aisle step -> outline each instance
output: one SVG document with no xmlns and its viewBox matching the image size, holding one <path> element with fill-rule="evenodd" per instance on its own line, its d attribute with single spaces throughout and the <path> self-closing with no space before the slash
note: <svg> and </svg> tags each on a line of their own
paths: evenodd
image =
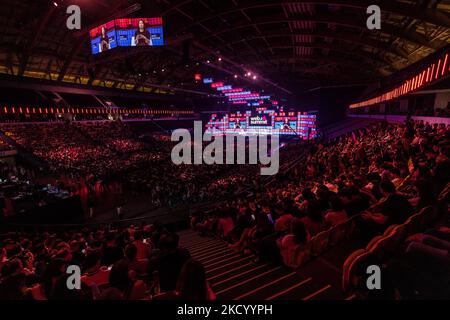
<svg viewBox="0 0 450 320">
<path fill-rule="evenodd" d="M 207 279 L 219 300 L 311 300 L 346 299 L 339 288 L 340 282 L 340 267 L 334 264 L 336 260 L 334 253 L 333 259 L 316 259 L 315 264 L 307 264 L 298 271 L 289 270 L 282 266 L 253 262 L 254 256 L 241 254 L 232 250 L 227 243 L 221 240 L 201 236 L 191 230 L 180 232 L 180 245 L 188 249 L 192 257 L 202 263 L 205 268 Z"/>
</svg>

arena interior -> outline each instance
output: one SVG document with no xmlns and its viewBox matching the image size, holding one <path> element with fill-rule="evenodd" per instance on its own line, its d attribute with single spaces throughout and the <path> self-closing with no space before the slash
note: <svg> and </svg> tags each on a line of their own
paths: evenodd
<svg viewBox="0 0 450 320">
<path fill-rule="evenodd" d="M 0 0 L 0 300 L 120 300 L 177 301 L 424 300 L 450 300 L 450 221 L 449 217 L 450 161 L 450 0 L 322 0 L 288 1 L 266 0 Z M 208 165 L 205 153 L 210 142 L 234 136 L 244 137 L 244 144 L 220 151 L 221 145 L 210 154 L 218 161 Z M 276 175 L 263 175 L 262 154 L 277 162 Z M 181 144 L 177 131 L 193 137 L 182 146 L 183 164 L 174 161 L 174 151 Z M 268 139 L 269 150 L 262 152 L 263 137 Z M 245 161 L 258 151 L 257 162 Z M 260 140 L 255 149 L 250 136 Z M 199 136 L 194 124 L 201 124 Z"/>
</svg>

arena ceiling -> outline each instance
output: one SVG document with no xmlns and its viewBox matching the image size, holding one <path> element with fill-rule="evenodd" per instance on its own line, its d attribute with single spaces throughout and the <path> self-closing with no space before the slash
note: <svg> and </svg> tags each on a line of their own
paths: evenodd
<svg viewBox="0 0 450 320">
<path fill-rule="evenodd" d="M 28 76 L 53 80 L 153 92 L 169 92 L 177 89 L 203 91 L 207 89 L 193 81 L 194 72 L 233 80 L 235 75 L 249 86 L 258 86 L 287 94 L 319 86 L 362 84 L 368 84 L 394 73 L 446 46 L 450 40 L 450 0 L 311 0 L 299 1 L 253 0 L 156 0 L 152 1 L 126 0 L 20 0 L 0 0 L 0 73 L 18 76 Z M 115 50 L 93 58 L 90 52 L 88 30 L 115 17 L 163 16 L 166 47 L 141 50 Z M 65 9 L 69 4 L 79 4 L 82 10 L 82 31 L 72 32 L 65 27 L 67 16 Z M 378 3 L 382 10 L 382 29 L 371 31 L 366 28 L 367 6 Z M 259 75 L 256 81 L 242 77 L 248 70 Z M 189 48 L 189 61 L 184 53 Z"/>
</svg>

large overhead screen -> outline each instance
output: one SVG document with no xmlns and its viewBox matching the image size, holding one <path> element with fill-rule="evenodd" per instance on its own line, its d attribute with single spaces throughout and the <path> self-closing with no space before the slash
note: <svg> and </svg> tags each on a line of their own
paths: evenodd
<svg viewBox="0 0 450 320">
<path fill-rule="evenodd" d="M 160 46 L 164 45 L 163 22 L 161 17 L 155 18 L 146 18 L 118 19 L 114 20 L 95 28 L 90 31 L 91 50 L 94 55 L 119 47 L 143 47 Z"/>
</svg>

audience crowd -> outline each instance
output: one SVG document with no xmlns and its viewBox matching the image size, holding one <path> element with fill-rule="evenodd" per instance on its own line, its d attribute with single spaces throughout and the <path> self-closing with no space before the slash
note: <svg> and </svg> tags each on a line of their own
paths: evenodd
<svg viewBox="0 0 450 320">
<path fill-rule="evenodd" d="M 179 246 L 179 236 L 157 224 L 152 225 L 142 224 L 138 226 L 116 227 L 112 225 L 53 233 L 45 232 L 15 232 L 2 235 L 0 242 L 0 300 L 175 300 L 212 300 L 216 297 L 207 283 L 204 268 L 200 263 L 192 259 L 188 250 Z M 81 267 L 81 290 L 70 290 L 66 284 L 70 275 L 65 272 L 70 265 Z"/>
<path fill-rule="evenodd" d="M 49 164 L 50 171 L 62 177 L 71 187 L 78 186 L 80 190 L 86 185 L 102 184 L 105 190 L 110 183 L 121 182 L 123 190 L 128 190 L 133 194 L 145 194 L 153 206 L 158 207 L 211 201 L 231 196 L 242 186 L 251 186 L 258 175 L 259 166 L 244 166 L 218 165 L 208 166 L 174 165 L 171 159 L 171 154 L 174 144 L 168 134 L 158 133 L 139 137 L 126 124 L 119 121 L 92 121 L 69 123 L 65 122 L 30 124 L 2 124 L 0 128 L 8 137 Z M 302 142 L 281 150 L 281 162 L 287 163 L 294 158 L 303 147 Z"/>
<path fill-rule="evenodd" d="M 290 171 L 284 171 L 278 175 L 273 183 L 265 187 L 258 186 L 253 195 L 227 202 L 221 207 L 207 213 L 193 213 L 191 220 L 192 227 L 201 233 L 222 237 L 230 242 L 230 247 L 240 252 L 255 255 L 255 260 L 282 262 L 288 266 L 292 265 L 293 255 L 315 235 L 353 217 L 355 220 L 361 241 L 368 241 L 391 225 L 404 223 L 414 212 L 427 206 L 436 204 L 436 197 L 450 180 L 450 129 L 444 125 L 431 125 L 420 122 L 408 122 L 404 124 L 378 123 L 326 144 L 318 143 L 309 154 L 306 160 L 293 167 Z"/>
<path fill-rule="evenodd" d="M 415 212 L 427 206 L 436 204 L 437 195 L 445 188 L 450 178 L 450 131 L 448 126 L 409 121 L 403 124 L 378 123 L 329 142 L 318 142 L 309 148 L 300 144 L 283 148 L 284 160 L 279 174 L 269 181 L 259 178 L 258 166 L 175 166 L 167 158 L 171 145 L 156 137 L 142 142 L 142 148 L 129 150 L 110 148 L 111 139 L 123 140 L 129 134 L 116 128 L 105 128 L 101 125 L 94 129 L 61 124 L 35 128 L 34 135 L 28 127 L 2 127 L 3 131 L 20 144 L 53 163 L 54 168 L 81 166 L 83 162 L 88 162 L 85 173 L 97 176 L 105 164 L 100 155 L 114 163 L 108 170 L 115 170 L 117 163 L 127 163 L 119 175 L 137 190 L 148 194 L 156 206 L 214 200 L 215 208 L 207 212 L 193 212 L 190 225 L 201 234 L 223 238 L 237 252 L 254 255 L 255 262 L 264 261 L 294 267 L 294 253 L 298 254 L 312 237 L 351 218 L 355 219 L 358 240 L 366 242 L 385 231 L 390 225 L 403 223 Z M 121 227 L 110 226 L 52 233 L 9 233 L 0 237 L 0 299 L 101 299 L 105 300 L 184 299 L 206 300 L 216 298 L 206 280 L 204 267 L 198 262 L 191 259 L 189 251 L 179 246 L 177 235 L 161 226 L 143 224 L 139 226 Z M 448 240 L 441 228 L 412 238 L 407 250 L 411 257 L 433 256 L 436 261 L 448 263 Z M 82 265 L 82 291 L 69 291 L 66 284 L 68 276 L 65 272 L 68 265 Z M 404 260 L 403 264 L 391 266 L 391 270 L 411 266 L 411 260 Z M 82 154 L 83 160 L 67 155 L 76 148 Z M 63 154 L 61 159 L 51 156 L 56 149 Z M 410 275 L 418 270 L 409 268 Z"/>
</svg>

